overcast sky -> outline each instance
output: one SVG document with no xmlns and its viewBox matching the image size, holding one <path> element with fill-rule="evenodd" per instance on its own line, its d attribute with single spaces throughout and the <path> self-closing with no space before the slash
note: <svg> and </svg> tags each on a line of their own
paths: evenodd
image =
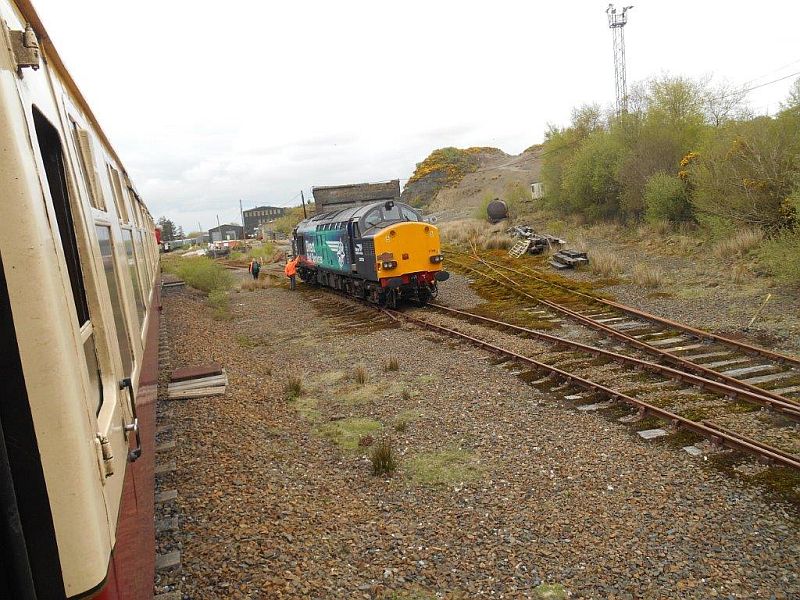
<svg viewBox="0 0 800 600">
<path fill-rule="evenodd" d="M 33 0 L 46 28 L 155 217 L 166 215 L 188 230 L 239 220 L 239 198 L 246 208 L 261 205 L 297 205 L 301 188 L 310 196 L 310 186 L 408 178 L 417 163 L 438 146 L 495 146 L 514 154 L 542 140 L 547 123 L 566 124 L 573 106 L 591 102 L 610 104 L 614 99 L 612 41 L 602 0 L 469 2 L 444 0 L 366 1 L 244 1 L 208 2 L 201 0 Z M 718 0 L 679 3 L 662 0 L 635 0 L 625 29 L 629 83 L 663 73 L 700 77 L 706 75 L 750 87 L 800 71 L 800 2 L 768 0 L 757 3 Z M 794 78 L 790 78 L 750 92 L 750 107 L 757 112 L 775 112 Z"/>
</svg>

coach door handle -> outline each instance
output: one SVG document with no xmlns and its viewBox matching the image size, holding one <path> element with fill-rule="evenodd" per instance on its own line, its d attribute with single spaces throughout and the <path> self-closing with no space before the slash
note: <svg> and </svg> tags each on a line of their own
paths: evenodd
<svg viewBox="0 0 800 600">
<path fill-rule="evenodd" d="M 128 453 L 129 462 L 135 462 L 141 455 L 142 450 L 139 423 L 136 411 L 136 406 L 132 382 L 130 378 L 124 378 L 120 383 L 120 389 L 128 388 L 128 392 L 133 419 L 132 423 L 124 425 L 124 431 L 128 433 L 134 432 L 136 440 L 136 447 Z"/>
</svg>

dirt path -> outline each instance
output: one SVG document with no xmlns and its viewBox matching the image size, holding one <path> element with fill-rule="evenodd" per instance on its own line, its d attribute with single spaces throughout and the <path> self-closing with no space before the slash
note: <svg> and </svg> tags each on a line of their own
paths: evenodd
<svg viewBox="0 0 800 600">
<path fill-rule="evenodd" d="M 189 290 L 163 298 L 174 367 L 212 361 L 223 363 L 231 380 L 226 396 L 160 404 L 160 420 L 175 427 L 177 472 L 169 483 L 177 488 L 180 527 L 173 540 L 182 550 L 184 596 L 191 598 L 538 598 L 543 583 L 561 585 L 576 598 L 792 598 L 800 595 L 797 567 L 800 533 L 787 510 L 664 443 L 647 444 L 601 416 L 571 411 L 490 361 L 485 353 L 375 318 L 372 313 L 346 308 L 326 293 L 270 288 L 232 295 L 232 322 L 211 321 L 201 298 Z M 400 458 L 400 471 L 392 478 L 373 477 L 360 437 L 390 438 Z M 291 374 L 302 375 L 304 394 L 288 401 L 283 387 Z M 366 367 L 367 383 L 353 382 L 354 364 Z M 391 355 L 399 359 L 399 371 L 384 371 Z"/>
</svg>

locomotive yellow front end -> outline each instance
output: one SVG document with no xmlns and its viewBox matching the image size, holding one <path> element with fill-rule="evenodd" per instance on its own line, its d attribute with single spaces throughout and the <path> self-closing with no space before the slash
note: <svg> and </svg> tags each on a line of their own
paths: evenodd
<svg viewBox="0 0 800 600">
<path fill-rule="evenodd" d="M 400 222 L 388 226 L 374 235 L 374 241 L 377 275 L 382 288 L 398 289 L 406 295 L 411 291 L 419 289 L 423 291 L 419 296 L 422 301 L 436 294 L 436 283 L 447 279 L 450 275 L 444 270 L 439 231 L 434 225 L 424 222 Z"/>
</svg>

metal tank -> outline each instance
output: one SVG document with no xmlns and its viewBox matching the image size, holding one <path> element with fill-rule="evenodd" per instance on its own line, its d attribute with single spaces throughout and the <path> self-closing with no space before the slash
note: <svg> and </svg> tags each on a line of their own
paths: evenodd
<svg viewBox="0 0 800 600">
<path fill-rule="evenodd" d="M 496 198 L 490 202 L 487 207 L 487 214 L 488 218 L 491 223 L 496 223 L 508 217 L 508 209 L 506 203 L 498 198 Z"/>
</svg>

